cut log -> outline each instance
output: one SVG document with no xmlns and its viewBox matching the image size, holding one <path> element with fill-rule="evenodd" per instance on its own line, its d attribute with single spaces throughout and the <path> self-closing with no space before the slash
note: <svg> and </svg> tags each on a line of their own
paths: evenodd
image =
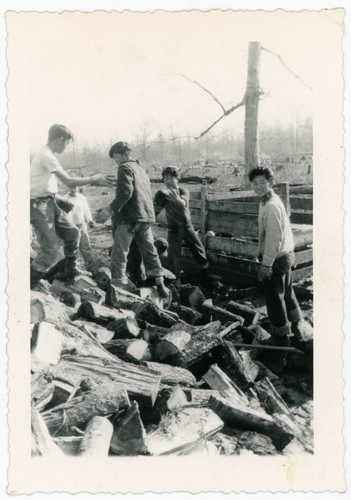
<svg viewBox="0 0 351 500">
<path fill-rule="evenodd" d="M 33 406 L 31 409 L 31 421 L 32 443 L 32 447 L 31 451 L 32 457 L 41 456 L 50 456 L 51 458 L 60 459 L 63 455 L 60 449 L 57 447 L 49 433 L 46 425 L 42 417 Z"/>
<path fill-rule="evenodd" d="M 162 310 L 156 306 L 153 302 L 147 301 L 141 303 L 135 303 L 133 309 L 135 311 L 137 320 L 146 322 L 153 325 L 164 327 L 170 327 L 176 324 L 179 320 L 178 316 Z"/>
<path fill-rule="evenodd" d="M 163 415 L 167 414 L 170 411 L 178 409 L 188 405 L 188 401 L 186 396 L 183 390 L 178 386 L 173 386 L 173 387 L 161 389 L 159 393 L 154 406 L 146 408 L 142 408 L 141 416 L 144 422 L 151 423 L 159 423 Z"/>
<path fill-rule="evenodd" d="M 96 303 L 102 303 L 104 299 L 104 294 L 99 290 L 97 288 L 95 281 L 90 278 L 86 276 L 76 276 L 72 284 L 55 279 L 52 284 L 50 288 L 50 292 L 62 298 L 63 294 L 69 293 L 75 295 L 79 295 L 81 301 L 88 301 Z"/>
<path fill-rule="evenodd" d="M 200 308 L 205 300 L 205 298 L 202 292 L 199 287 L 193 286 L 189 284 L 185 284 L 180 286 L 178 290 L 179 295 L 181 304 L 195 309 Z"/>
<path fill-rule="evenodd" d="M 191 325 L 195 325 L 198 324 L 202 317 L 202 314 L 194 309 L 191 308 L 186 306 L 172 304 L 168 310 L 177 313 L 180 318 L 181 319 Z"/>
<path fill-rule="evenodd" d="M 136 302 L 139 303 L 143 303 L 143 300 L 136 296 L 136 295 L 122 289 L 112 284 L 108 288 L 106 292 L 105 303 L 108 306 L 116 308 L 120 308 L 124 309 L 131 310 Z"/>
<path fill-rule="evenodd" d="M 173 356 L 178 354 L 183 351 L 186 345 L 190 340 L 192 338 L 190 332 L 178 331 L 173 331 L 173 332 L 166 334 L 163 338 L 156 342 L 152 349 L 152 353 L 154 361 L 165 361 Z"/>
<path fill-rule="evenodd" d="M 210 389 L 185 388 L 184 388 L 182 388 L 187 398 L 189 406 L 200 407 L 208 407 L 209 405 L 210 397 L 212 396 L 216 397 L 220 397 L 219 391 Z"/>
<path fill-rule="evenodd" d="M 201 333 L 196 334 L 188 343 L 180 355 L 181 361 L 181 366 L 184 368 L 190 368 L 201 360 L 211 352 L 214 348 L 223 343 L 223 341 L 219 335 L 217 331 L 207 330 L 203 329 Z"/>
<path fill-rule="evenodd" d="M 66 379 L 75 386 L 83 380 L 87 380 L 90 385 L 93 385 L 93 390 L 96 385 L 101 386 L 108 384 L 112 381 L 121 386 L 125 387 L 130 398 L 135 400 L 144 405 L 153 405 L 156 399 L 159 389 L 161 377 L 159 373 L 146 367 L 129 363 L 125 363 L 112 356 L 110 360 L 100 358 L 72 356 L 66 356 L 66 359 L 61 361 L 58 365 L 50 368 L 50 372 L 56 378 Z"/>
<path fill-rule="evenodd" d="M 179 385 L 189 387 L 196 387 L 196 380 L 193 374 L 189 371 L 185 369 L 180 367 L 176 367 L 166 364 L 154 362 L 145 362 L 146 366 L 152 370 L 159 373 L 161 376 L 161 384 L 168 385 Z"/>
<path fill-rule="evenodd" d="M 36 323 L 44 321 L 55 324 L 70 320 L 70 316 L 74 314 L 74 310 L 66 306 L 61 302 L 55 299 L 52 295 L 48 295 L 41 292 L 32 291 L 30 292 L 31 302 L 30 310 L 31 320 L 30 318 L 31 323 Z"/>
<path fill-rule="evenodd" d="M 135 339 L 116 339 L 112 340 L 105 344 L 105 348 L 111 353 L 116 356 L 120 359 L 127 362 L 138 362 L 142 360 L 149 361 L 153 358 L 152 357 L 148 344 L 145 340 L 141 339 L 133 340 Z"/>
<path fill-rule="evenodd" d="M 65 430 L 77 426 L 84 426 L 93 416 L 105 416 L 116 412 L 121 409 L 127 408 L 130 404 L 129 398 L 126 389 L 121 385 L 114 383 L 109 383 L 99 387 L 93 391 L 71 399 L 69 402 L 42 413 L 45 422 L 48 428 L 51 433 L 56 433 L 61 429 Z"/>
<path fill-rule="evenodd" d="M 142 422 L 140 416 L 138 405 L 135 401 L 133 404 L 120 415 L 112 417 L 113 427 L 114 428 L 110 446 L 111 452 L 117 454 L 133 456 L 147 453 L 146 438 L 146 433 Z"/>
<path fill-rule="evenodd" d="M 293 434 L 286 431 L 279 425 L 274 420 L 271 416 L 265 413 L 256 411 L 249 408 L 236 407 L 229 401 L 222 398 L 211 397 L 210 402 L 211 409 L 223 420 L 226 425 L 244 429 L 252 430 L 267 435 L 271 438 L 274 445 L 278 451 L 282 451 L 293 438 Z"/>
<path fill-rule="evenodd" d="M 239 354 L 241 358 L 250 382 L 252 382 L 256 380 L 260 372 L 260 368 L 251 357 L 250 352 L 249 350 L 244 349 L 240 349 Z"/>
<path fill-rule="evenodd" d="M 90 302 L 86 301 L 81 304 L 76 314 L 75 320 L 76 319 L 82 318 L 87 320 L 98 324 L 103 326 L 107 326 L 111 321 L 126 317 L 134 317 L 134 313 L 129 310 L 117 310 L 114 308 Z"/>
<path fill-rule="evenodd" d="M 230 301 L 227 305 L 226 308 L 228 311 L 234 314 L 241 316 L 244 320 L 244 326 L 248 326 L 251 325 L 256 318 L 257 312 L 256 310 L 247 306 L 234 301 Z"/>
<path fill-rule="evenodd" d="M 99 325 L 95 323 L 83 321 L 81 320 L 77 320 L 73 322 L 77 327 L 90 336 L 94 336 L 98 342 L 99 342 L 103 345 L 109 341 L 114 337 L 114 332 L 110 331 L 106 328 Z"/>
<path fill-rule="evenodd" d="M 136 320 L 131 317 L 121 318 L 117 320 L 114 320 L 107 324 L 106 329 L 114 332 L 113 339 L 128 339 L 132 338 L 135 339 L 140 333 L 140 328 L 139 328 Z"/>
<path fill-rule="evenodd" d="M 172 411 L 163 416 L 159 425 L 156 429 L 147 434 L 146 442 L 149 452 L 153 455 L 174 455 L 190 453 L 201 444 L 206 449 L 206 442 L 223 428 L 223 421 L 211 410 L 207 408 L 184 408 L 178 411 Z"/>
<path fill-rule="evenodd" d="M 62 350 L 63 340 L 61 332 L 55 328 L 53 324 L 43 321 L 43 322 L 35 324 L 32 330 L 31 341 L 31 352 L 33 360 L 32 361 L 44 364 L 57 364 L 60 359 Z"/>
<path fill-rule="evenodd" d="M 105 291 L 108 289 L 111 283 L 111 274 L 110 269 L 105 266 L 101 266 L 94 269 L 93 273 L 93 277 L 97 284 L 99 288 Z"/>
<path fill-rule="evenodd" d="M 102 457 L 107 456 L 109 451 L 113 430 L 113 425 L 106 417 L 94 416 L 87 424 L 83 438 L 80 444 L 79 451 L 79 456 Z"/>
<path fill-rule="evenodd" d="M 263 407 L 267 413 L 272 414 L 283 414 L 287 415 L 291 418 L 291 413 L 288 407 L 271 382 L 266 376 L 257 382 L 256 381 L 254 388 Z"/>
<path fill-rule="evenodd" d="M 32 374 L 31 379 L 31 402 L 34 407 L 39 411 L 40 411 L 51 401 L 54 391 L 53 377 L 45 370 L 43 371 L 37 371 Z"/>
<path fill-rule="evenodd" d="M 244 390 L 250 385 L 253 380 L 253 376 L 248 370 L 239 354 L 230 342 L 224 341 L 223 344 L 213 350 L 213 359 L 223 371 L 230 379 L 234 383 Z"/>
<path fill-rule="evenodd" d="M 244 322 L 244 318 L 238 315 L 228 311 L 220 307 L 212 305 L 212 299 L 208 299 L 203 302 L 201 308 L 201 312 L 207 315 L 219 320 L 223 323 L 228 322 L 238 322 L 242 325 Z"/>
<path fill-rule="evenodd" d="M 55 443 L 64 454 L 70 456 L 77 456 L 79 452 L 79 447 L 83 436 L 60 436 L 62 437 L 52 438 Z"/>
<path fill-rule="evenodd" d="M 137 295 L 139 297 L 143 300 L 147 300 L 148 299 L 153 302 L 161 309 L 163 309 L 164 305 L 164 300 L 159 294 L 157 291 L 156 287 L 152 286 L 148 287 L 144 287 L 133 290 L 133 294 Z"/>
<path fill-rule="evenodd" d="M 250 405 L 249 399 L 247 397 L 243 392 L 216 364 L 213 364 L 209 369 L 203 376 L 203 378 L 211 389 L 217 390 L 224 397 L 229 400 L 232 404 L 237 405 L 241 407 L 246 407 Z"/>
<path fill-rule="evenodd" d="M 54 390 L 52 396 L 50 400 L 42 410 L 45 411 L 67 402 L 70 397 L 76 392 L 78 388 L 70 383 L 66 381 L 58 379 L 54 379 L 53 382 Z"/>
</svg>

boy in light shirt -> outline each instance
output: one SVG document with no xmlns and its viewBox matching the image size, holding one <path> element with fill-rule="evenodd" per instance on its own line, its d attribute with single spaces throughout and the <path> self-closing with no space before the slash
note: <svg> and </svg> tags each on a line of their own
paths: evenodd
<svg viewBox="0 0 351 500">
<path fill-rule="evenodd" d="M 273 173 L 269 168 L 255 167 L 248 175 L 253 189 L 260 200 L 258 221 L 259 229 L 259 238 L 258 259 L 261 263 L 258 275 L 258 279 L 263 285 L 268 317 L 272 325 L 272 335 L 268 342 L 277 346 L 290 346 L 290 335 L 293 334 L 295 343 L 303 341 L 309 325 L 302 319 L 301 311 L 294 292 L 292 280 L 292 268 L 295 264 L 294 245 L 293 235 L 289 219 L 282 201 L 272 188 L 273 182 Z M 275 371 L 280 372 L 285 367 L 287 355 L 280 352 L 275 355 Z"/>
</svg>

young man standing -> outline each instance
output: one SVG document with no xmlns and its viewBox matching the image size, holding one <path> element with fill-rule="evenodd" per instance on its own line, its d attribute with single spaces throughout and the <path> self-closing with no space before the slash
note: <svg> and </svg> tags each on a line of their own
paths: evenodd
<svg viewBox="0 0 351 500">
<path fill-rule="evenodd" d="M 179 281 L 181 266 L 181 249 L 182 241 L 185 240 L 189 247 L 200 269 L 207 269 L 209 264 L 207 259 L 205 250 L 191 222 L 190 213 L 188 208 L 189 202 L 189 194 L 188 190 L 178 185 L 178 173 L 176 168 L 172 166 L 168 166 L 163 170 L 162 175 L 166 188 L 157 192 L 154 199 L 155 212 L 157 216 L 165 207 L 168 225 L 168 241 L 169 245 L 168 252 L 170 269 Z"/>
<path fill-rule="evenodd" d="M 268 340 L 271 344 L 279 346 L 290 346 L 289 336 L 293 333 L 297 340 L 302 340 L 304 324 L 302 314 L 293 289 L 291 269 L 295 262 L 293 235 L 289 219 L 282 201 L 274 192 L 272 188 L 273 182 L 273 173 L 269 168 L 257 167 L 248 174 L 253 189 L 260 200 L 258 221 L 259 225 L 259 236 L 258 259 L 261 263 L 258 275 L 259 280 L 263 286 L 268 316 L 272 326 L 272 337 Z M 286 365 L 286 353 L 280 353 L 275 355 L 276 372 L 281 371 Z"/>
<path fill-rule="evenodd" d="M 111 266 L 112 282 L 124 288 L 131 288 L 126 271 L 128 255 L 133 238 L 138 247 L 144 263 L 147 275 L 155 277 L 158 293 L 165 298 L 169 296 L 169 290 L 164 286 L 163 277 L 163 269 L 155 246 L 151 227 L 155 222 L 155 218 L 150 181 L 144 168 L 131 155 L 131 149 L 126 142 L 118 142 L 110 148 L 109 155 L 118 166 L 116 196 L 113 202 L 107 207 L 101 209 L 97 212 L 96 221 L 103 224 L 112 215 L 112 221 L 115 228 L 114 242 L 111 254 Z"/>
<path fill-rule="evenodd" d="M 55 264 L 58 258 L 58 245 L 57 236 L 64 241 L 64 249 L 65 261 L 63 278 L 69 280 L 76 274 L 76 258 L 79 242 L 79 230 L 67 216 L 66 212 L 70 210 L 70 205 L 61 201 L 57 195 L 58 191 L 57 178 L 69 187 L 87 185 L 114 185 L 113 181 L 103 174 L 97 174 L 87 177 L 70 177 L 62 167 L 55 155 L 62 153 L 73 138 L 72 132 L 65 125 L 55 124 L 49 130 L 47 145 L 34 155 L 30 167 L 30 221 L 35 230 L 40 248 L 38 253 L 31 264 L 31 286 L 38 282 L 45 274 L 48 269 Z M 59 203 L 64 208 L 60 208 Z"/>
<path fill-rule="evenodd" d="M 94 260 L 93 251 L 90 244 L 88 229 L 94 227 L 94 223 L 88 203 L 87 198 L 82 194 L 78 192 L 76 186 L 72 186 L 67 194 L 62 198 L 73 206 L 69 213 L 69 216 L 80 232 L 80 236 L 79 249 L 82 255 L 88 270 L 93 272 Z"/>
</svg>

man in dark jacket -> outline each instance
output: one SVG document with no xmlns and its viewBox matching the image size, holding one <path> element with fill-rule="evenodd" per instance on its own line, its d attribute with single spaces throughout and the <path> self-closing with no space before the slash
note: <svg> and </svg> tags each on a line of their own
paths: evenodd
<svg viewBox="0 0 351 500">
<path fill-rule="evenodd" d="M 133 238 L 140 251 L 145 267 L 147 275 L 155 277 L 158 292 L 162 297 L 166 297 L 170 294 L 163 281 L 163 269 L 155 246 L 151 227 L 155 222 L 155 218 L 150 181 L 144 168 L 131 155 L 131 150 L 127 142 L 118 142 L 110 148 L 109 155 L 118 166 L 116 197 L 110 205 L 98 211 L 95 221 L 103 223 L 112 215 L 112 221 L 115 228 L 114 242 L 111 254 L 111 265 L 112 283 L 127 289 L 131 287 L 126 272 L 128 254 Z"/>
</svg>

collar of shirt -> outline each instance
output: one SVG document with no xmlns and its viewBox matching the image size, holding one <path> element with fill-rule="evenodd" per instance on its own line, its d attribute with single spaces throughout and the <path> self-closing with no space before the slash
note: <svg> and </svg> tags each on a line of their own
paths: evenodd
<svg viewBox="0 0 351 500">
<path fill-rule="evenodd" d="M 263 206 L 270 200 L 273 194 L 273 192 L 274 191 L 270 190 L 266 193 L 267 194 L 263 196 L 260 201 Z"/>
</svg>

